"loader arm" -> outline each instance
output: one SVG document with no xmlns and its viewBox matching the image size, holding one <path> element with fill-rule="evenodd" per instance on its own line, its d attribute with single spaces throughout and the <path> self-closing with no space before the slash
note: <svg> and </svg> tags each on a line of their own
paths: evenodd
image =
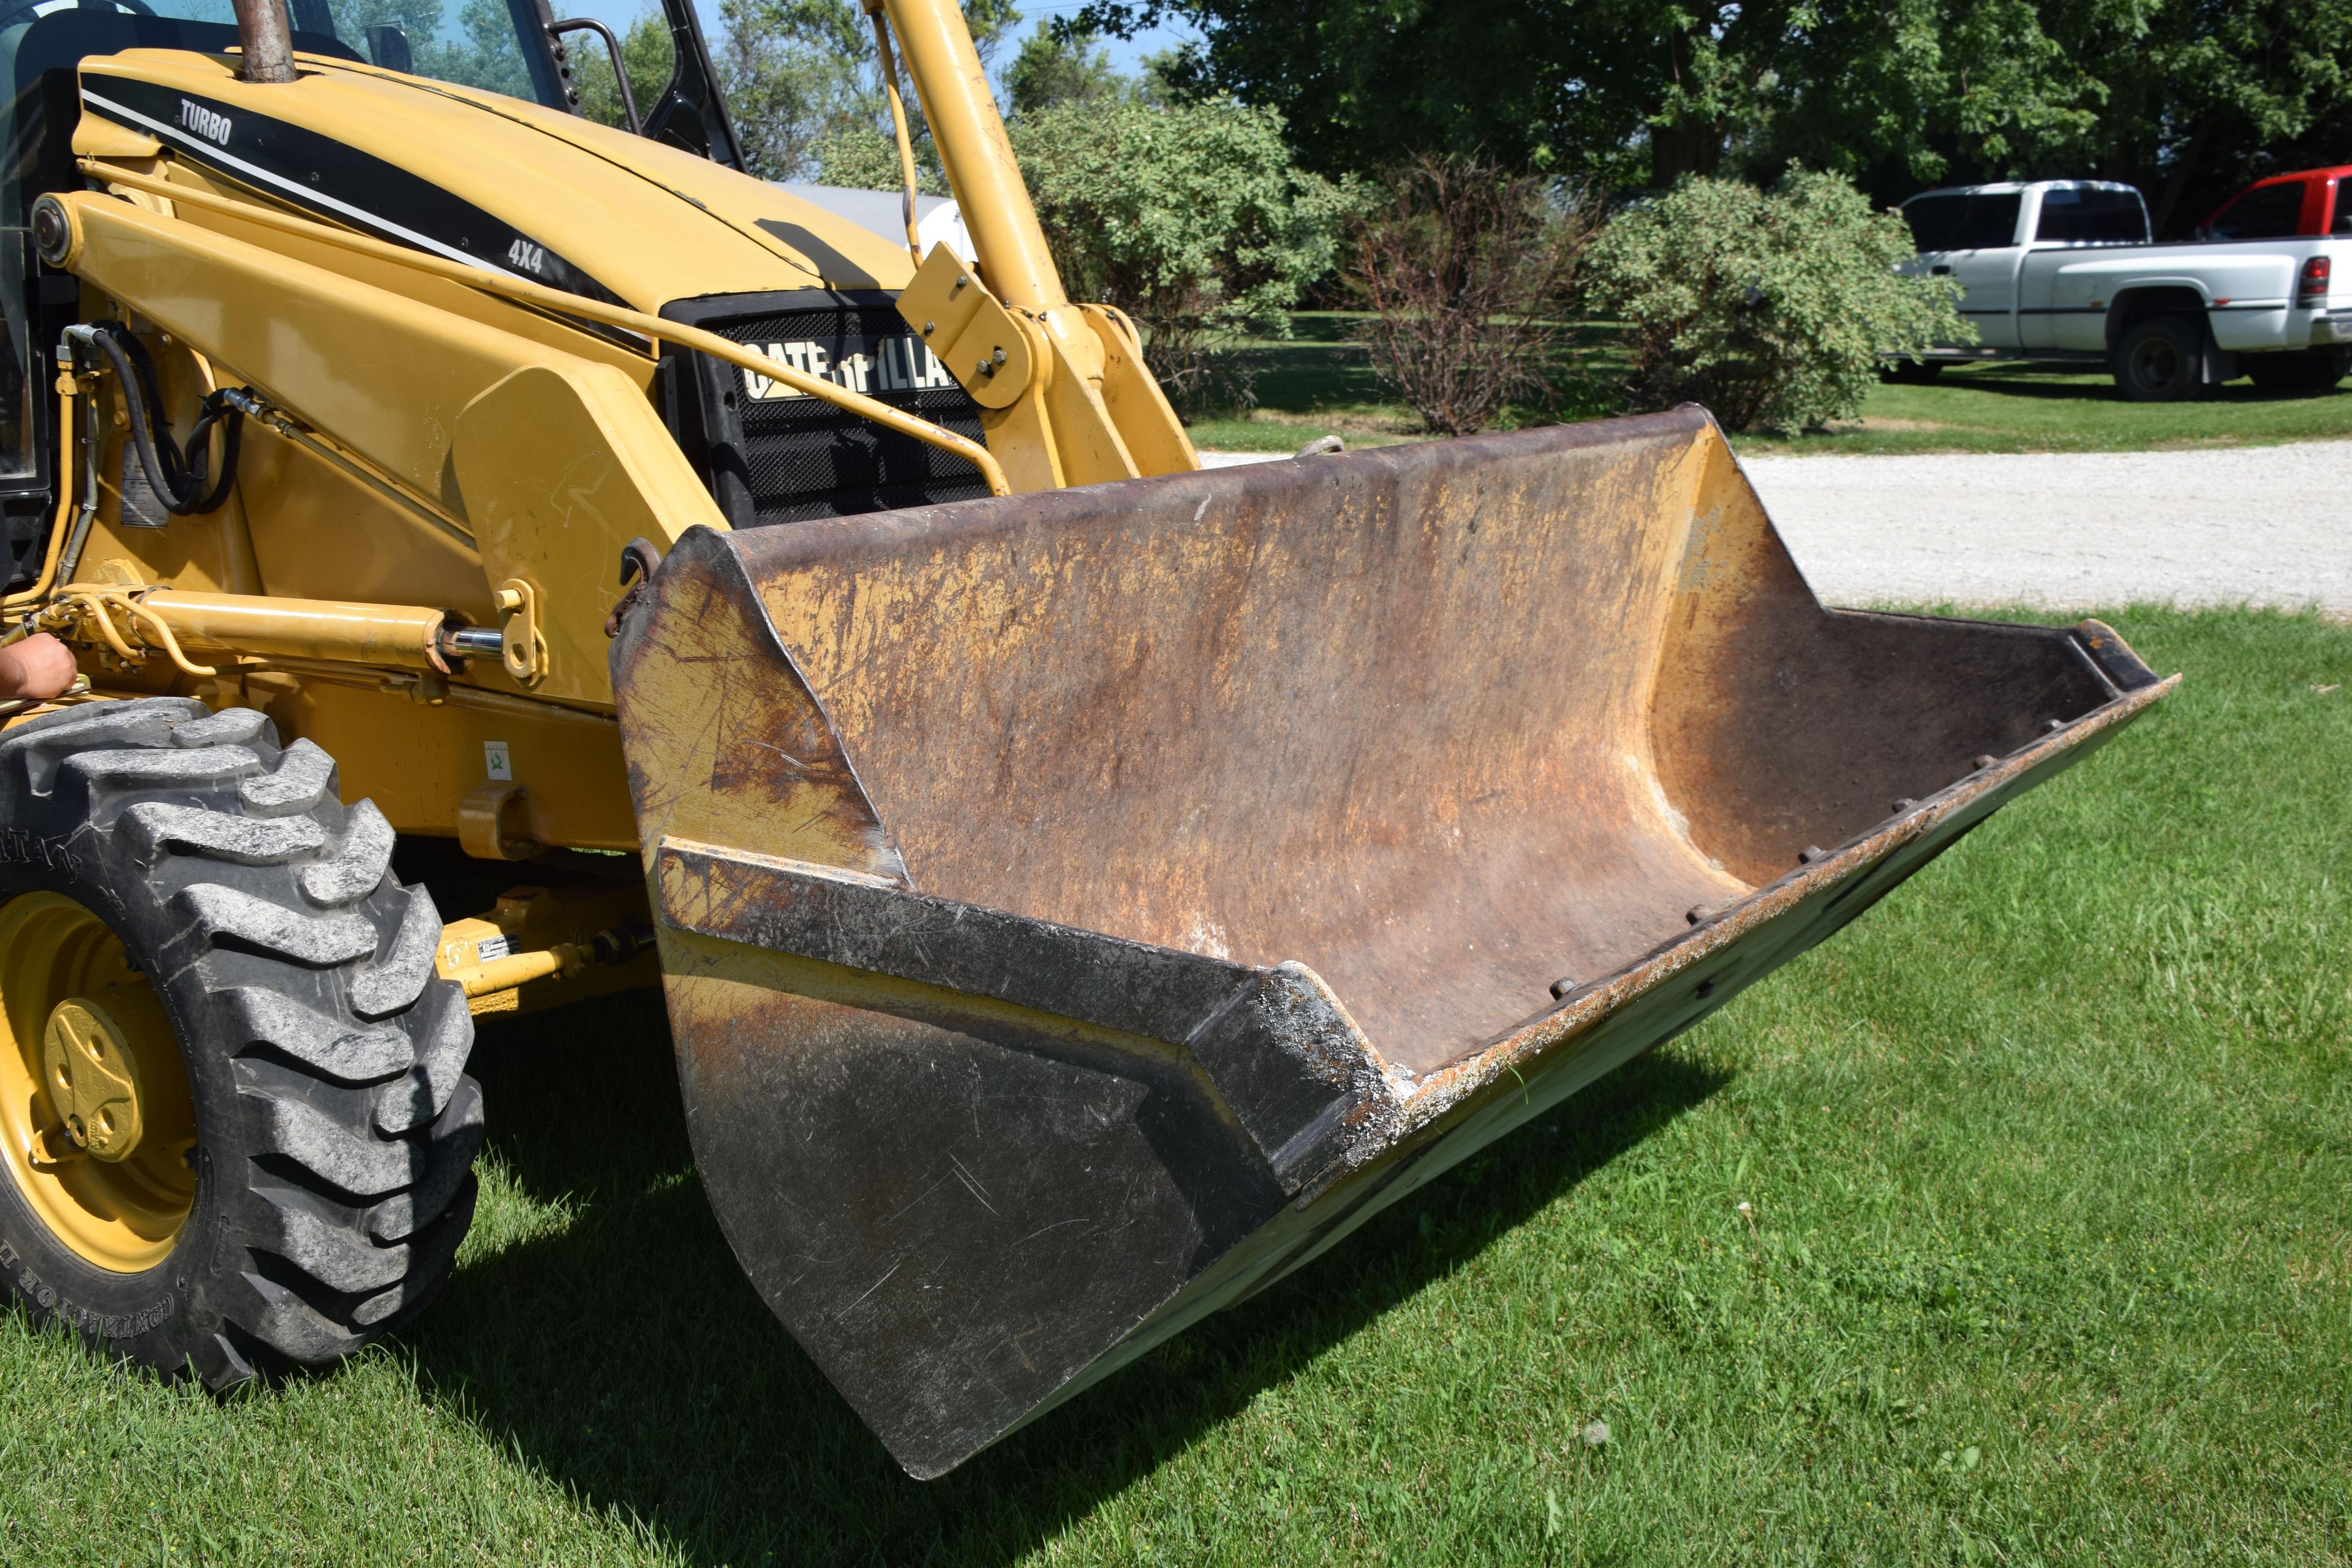
<svg viewBox="0 0 2352 1568">
<path fill-rule="evenodd" d="M 988 439 L 1018 489 L 1026 491 L 1198 469 L 1198 456 L 1144 360 L 1139 333 L 1123 312 L 1102 305 L 1074 304 L 1065 289 L 957 0 L 866 0 L 887 16 L 979 258 L 976 278 L 942 247 L 933 249 L 899 300 L 900 310 L 982 405 Z"/>
</svg>

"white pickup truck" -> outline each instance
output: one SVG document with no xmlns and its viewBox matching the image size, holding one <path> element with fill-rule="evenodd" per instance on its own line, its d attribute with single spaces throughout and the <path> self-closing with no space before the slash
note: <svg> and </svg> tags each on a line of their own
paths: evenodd
<svg viewBox="0 0 2352 1568">
<path fill-rule="evenodd" d="M 1953 278 L 1966 288 L 1961 311 L 1978 331 L 1977 345 L 1939 347 L 1923 361 L 1891 364 L 1896 379 L 1924 379 L 1948 364 L 1991 359 L 2098 361 L 2108 364 L 2122 395 L 2136 401 L 2174 401 L 2244 373 L 2267 388 L 2325 389 L 2352 371 L 2352 222 L 2319 224 L 2317 234 L 2252 238 L 2236 232 L 2260 226 L 2231 219 L 2248 200 L 2233 201 L 2193 242 L 2154 244 L 2141 195 L 2132 186 L 2099 182 L 2032 182 L 1940 189 L 1916 195 L 1900 207 L 1919 250 L 1904 272 Z M 2352 221 L 2352 176 L 2329 195 Z"/>
</svg>

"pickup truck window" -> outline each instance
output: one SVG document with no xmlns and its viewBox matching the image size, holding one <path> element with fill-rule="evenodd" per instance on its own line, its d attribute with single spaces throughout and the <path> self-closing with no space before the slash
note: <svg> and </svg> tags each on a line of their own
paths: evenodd
<svg viewBox="0 0 2352 1568">
<path fill-rule="evenodd" d="M 2136 191 L 2062 187 L 2044 191 L 2035 237 L 2042 241 L 2085 243 L 2146 243 L 2150 237 L 2146 208 Z"/>
<path fill-rule="evenodd" d="M 2209 237 L 2219 240 L 2252 240 L 2292 237 L 2298 233 L 2305 188 L 2302 182 L 2292 181 L 2249 190 L 2215 216 L 2208 227 Z"/>
<path fill-rule="evenodd" d="M 2017 243 L 2017 226 L 2022 196 L 2017 193 L 1999 195 L 1979 194 L 1970 196 L 1956 248 L 1994 248 L 2010 247 Z"/>
<path fill-rule="evenodd" d="M 2016 243 L 2016 227 L 2021 198 L 2018 193 L 2000 194 L 1942 195 L 1916 197 L 1900 208 L 1911 230 L 1916 248 L 1921 252 L 2006 247 Z"/>
<path fill-rule="evenodd" d="M 1965 195 L 1922 195 L 1905 204 L 1900 210 L 1911 231 L 1916 248 L 1920 252 L 1941 251 L 1957 248 L 1957 237 L 1969 199 Z"/>
<path fill-rule="evenodd" d="M 2337 181 L 2333 224 L 2329 233 L 2341 236 L 2352 236 L 2352 176 Z"/>
</svg>

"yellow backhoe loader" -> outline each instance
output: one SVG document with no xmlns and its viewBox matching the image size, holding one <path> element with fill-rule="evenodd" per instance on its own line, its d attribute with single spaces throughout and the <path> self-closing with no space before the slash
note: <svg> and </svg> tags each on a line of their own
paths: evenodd
<svg viewBox="0 0 2352 1568">
<path fill-rule="evenodd" d="M 1203 472 L 1118 310 L 1066 300 L 958 8 L 947 0 L 868 0 L 887 71 L 911 79 L 979 258 L 898 247 L 746 175 L 688 0 L 669 0 L 676 71 L 632 132 L 582 119 L 559 39 L 593 29 L 509 0 L 511 95 L 432 77 L 454 47 L 310 0 L 38 0 L 0 18 L 12 153 L 0 191 L 0 496 L 14 689 L 0 752 L 0 1271 L 16 1300 L 134 1362 L 227 1389 L 275 1365 L 327 1363 L 406 1321 L 443 1281 L 469 1219 L 483 1100 L 465 1070 L 477 1016 L 662 984 L 701 1180 L 742 1266 L 782 1321 L 912 1474 L 935 1476 L 1194 1321 L 1304 1264 L 1377 1212 L 1825 938 L 1997 807 L 2108 738 L 2168 689 L 2111 633 L 1830 611 L 1816 603 L 1703 410 Z M 451 924 L 425 884 L 461 863 L 511 862 L 511 890 Z"/>
</svg>

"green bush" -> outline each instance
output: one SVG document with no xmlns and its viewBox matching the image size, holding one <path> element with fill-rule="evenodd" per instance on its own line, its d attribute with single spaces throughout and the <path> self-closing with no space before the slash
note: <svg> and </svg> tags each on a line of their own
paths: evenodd
<svg viewBox="0 0 2352 1568">
<path fill-rule="evenodd" d="M 814 145 L 815 180 L 817 184 L 855 189 L 896 192 L 903 188 L 905 176 L 895 138 L 862 121 L 845 121 L 830 128 Z M 948 195 L 947 182 L 933 142 L 927 137 L 912 145 L 917 165 L 918 192 L 928 195 Z"/>
<path fill-rule="evenodd" d="M 1855 415 L 1884 356 L 1917 356 L 1935 342 L 1972 342 L 1974 334 L 1956 311 L 1960 290 L 1950 279 L 1903 278 L 1893 269 L 1915 252 L 1907 228 L 1895 213 L 1874 211 L 1852 184 L 1838 175 L 1793 170 L 1771 193 L 1724 179 L 1687 178 L 1668 194 L 1628 207 L 1605 226 L 1583 259 L 1583 287 L 1591 309 L 1626 322 L 1633 370 L 1628 391 L 1644 407 L 1697 400 L 1729 429 L 1791 432 Z"/>
<path fill-rule="evenodd" d="M 1166 108 L 1131 99 L 1063 103 L 1019 116 L 1010 127 L 1013 143 L 1066 289 L 1073 299 L 1117 305 L 1136 320 L 1154 372 L 1178 403 L 1198 407 L 1210 391 L 1210 350 L 1244 333 L 1286 337 L 1289 312 L 1306 287 L 1332 269 L 1352 193 L 1297 167 L 1276 113 L 1223 100 Z"/>
</svg>

